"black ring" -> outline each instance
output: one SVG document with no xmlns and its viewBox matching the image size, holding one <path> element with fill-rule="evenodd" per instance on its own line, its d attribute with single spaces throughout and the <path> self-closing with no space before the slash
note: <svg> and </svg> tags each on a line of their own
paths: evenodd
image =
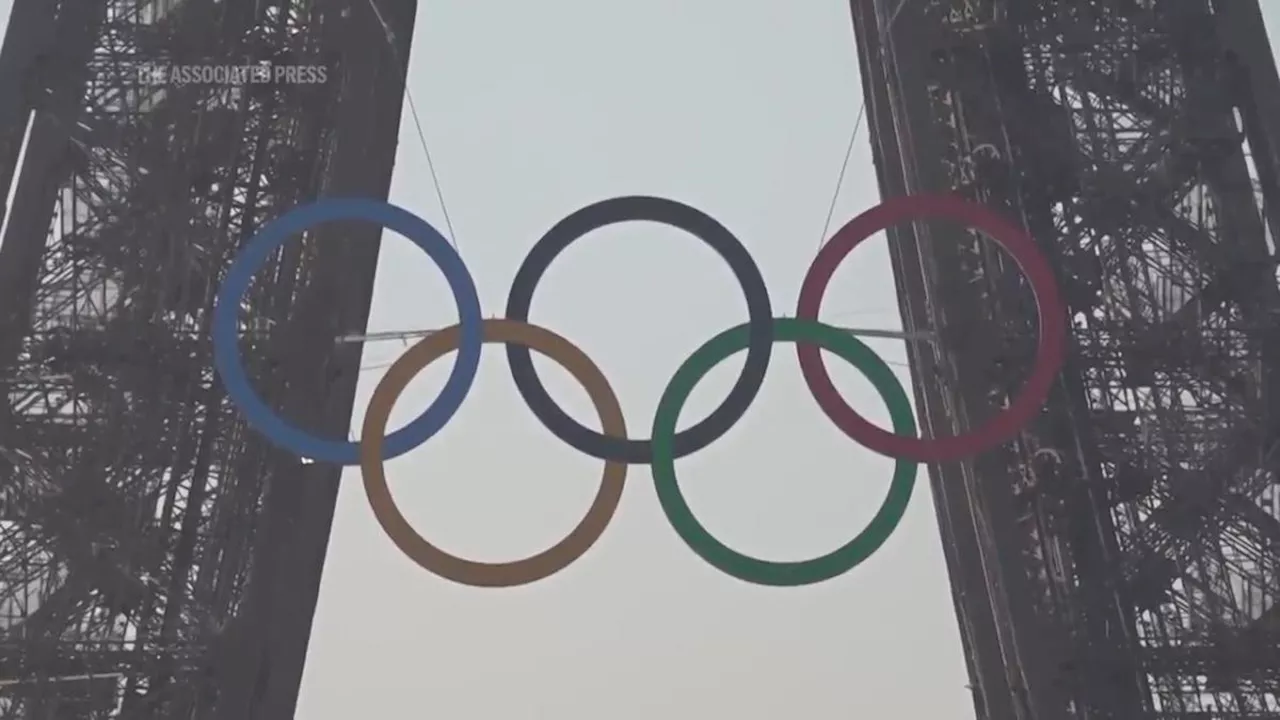
<svg viewBox="0 0 1280 720">
<path fill-rule="evenodd" d="M 692 207 L 667 199 L 643 196 L 630 196 L 610 199 L 582 208 L 560 221 L 536 243 L 517 272 L 511 288 L 506 311 L 507 320 L 528 322 L 533 293 L 540 279 L 556 256 L 573 242 L 592 231 L 616 223 L 638 220 L 657 222 L 686 231 L 712 247 L 727 262 L 745 293 L 748 308 L 749 340 L 743 371 L 724 401 L 701 422 L 674 436 L 674 457 L 679 458 L 702 449 L 723 436 L 743 416 L 761 388 L 769 364 L 774 337 L 773 316 L 765 281 L 748 251 L 730 231 L 713 218 Z M 515 385 L 532 411 L 553 434 L 581 452 L 601 460 L 647 465 L 653 460 L 652 441 L 611 438 L 583 426 L 562 410 L 539 380 L 528 348 L 508 343 L 506 351 Z"/>
</svg>

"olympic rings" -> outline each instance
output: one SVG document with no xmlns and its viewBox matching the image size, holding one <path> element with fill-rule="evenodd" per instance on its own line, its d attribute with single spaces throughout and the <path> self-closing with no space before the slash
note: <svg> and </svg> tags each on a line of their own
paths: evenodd
<svg viewBox="0 0 1280 720">
<path fill-rule="evenodd" d="M 1005 410 L 971 433 L 942 438 L 924 439 L 886 432 L 865 420 L 843 400 L 829 377 L 817 348 L 808 344 L 796 345 L 804 379 L 826 416 L 851 439 L 884 456 L 931 463 L 947 462 L 971 457 L 1010 439 L 1040 411 L 1061 368 L 1065 354 L 1066 337 L 1065 310 L 1050 264 L 1026 233 L 988 209 L 951 196 L 909 196 L 890 199 L 860 215 L 840 229 L 821 250 L 803 281 L 796 317 L 816 320 L 824 292 L 838 266 L 854 248 L 878 231 L 904 220 L 937 217 L 955 220 L 981 231 L 1001 245 L 1020 267 L 1035 293 L 1039 318 L 1039 340 L 1036 364 L 1022 391 Z"/>
<path fill-rule="evenodd" d="M 482 320 L 475 286 L 462 261 L 440 234 L 419 218 L 395 206 L 368 200 L 328 200 L 294 210 L 266 226 L 235 259 L 217 296 L 213 332 L 215 364 L 230 397 L 244 410 L 248 422 L 275 443 L 305 457 L 362 467 L 366 492 L 378 521 L 397 546 L 424 569 L 463 584 L 502 588 L 532 582 L 558 572 L 581 556 L 598 540 L 619 505 L 628 464 L 651 464 L 660 503 L 678 536 L 703 559 L 729 575 L 757 584 L 791 586 L 820 582 L 852 569 L 881 547 L 900 521 L 911 496 L 918 462 L 945 462 L 977 454 L 1011 438 L 1042 406 L 1062 364 L 1066 339 L 1065 311 L 1049 264 L 1026 233 L 990 211 L 950 196 L 894 197 L 845 225 L 821 250 L 803 281 L 796 319 L 774 318 L 761 273 L 742 244 L 716 220 L 686 205 L 662 198 L 631 196 L 595 203 L 558 222 L 535 246 L 518 271 L 508 299 L 506 319 Z M 237 351 L 237 306 L 256 268 L 291 235 L 322 221 L 347 218 L 371 219 L 408 237 L 441 266 L 459 307 L 460 324 L 427 336 L 394 364 L 374 392 L 359 443 L 323 440 L 302 432 L 274 414 L 252 390 Z M 1038 361 L 1022 392 L 1004 412 L 971 433 L 947 438 L 919 439 L 905 391 L 882 360 L 854 336 L 817 322 L 822 296 L 841 260 L 870 235 L 899 221 L 930 217 L 956 219 L 991 236 L 1011 254 L 1034 288 L 1040 319 Z M 826 415 L 852 440 L 898 461 L 886 500 L 869 525 L 846 545 L 822 557 L 795 563 L 766 562 L 732 551 L 701 526 L 679 492 L 673 461 L 711 444 L 743 416 L 760 389 L 775 341 L 795 343 L 806 382 Z M 388 492 L 382 461 L 408 451 L 436 434 L 457 411 L 474 381 L 483 343 L 505 343 L 515 385 L 540 421 L 561 440 L 605 462 L 602 485 L 587 515 L 570 534 L 545 552 L 513 563 L 490 564 L 467 561 L 436 549 L 409 526 Z M 627 220 L 651 220 L 683 229 L 707 243 L 729 263 L 746 294 L 749 322 L 721 333 L 700 347 L 679 369 L 660 398 L 650 440 L 628 440 L 619 403 L 600 370 L 573 343 L 527 322 L 536 282 L 562 250 L 591 230 Z M 870 379 L 889 406 L 893 433 L 872 426 L 840 398 L 822 363 L 819 347 L 827 348 L 857 367 Z M 602 434 L 577 423 L 554 402 L 534 372 L 530 348 L 555 359 L 584 385 L 601 415 Z M 442 394 L 412 423 L 388 437 L 383 436 L 393 404 L 418 371 L 455 348 L 459 355 Z M 684 432 L 676 433 L 679 410 L 700 378 L 726 357 L 746 349 L 744 370 L 726 400 L 709 416 Z"/>
<path fill-rule="evenodd" d="M 695 351 L 676 372 L 659 401 L 652 429 L 654 456 L 652 471 L 659 501 L 671 525 L 690 548 L 710 564 L 736 578 L 756 584 L 776 586 L 797 586 L 821 582 L 841 575 L 870 557 L 890 536 L 905 514 L 914 486 L 918 465 L 898 459 L 887 497 L 872 521 L 851 541 L 827 555 L 800 562 L 770 562 L 747 556 L 726 546 L 701 525 L 680 492 L 674 468 L 673 439 L 681 408 L 700 379 L 720 362 L 748 345 L 748 325 L 740 325 L 717 335 Z M 774 319 L 775 341 L 813 343 L 835 353 L 861 370 L 885 400 L 897 435 L 915 437 L 916 428 L 907 394 L 887 364 L 866 345 L 852 335 L 815 321 L 795 319 Z"/>
<path fill-rule="evenodd" d="M 560 571 L 582 556 L 602 535 L 620 503 L 628 465 L 615 461 L 606 461 L 601 487 L 586 515 L 572 532 L 548 550 L 517 562 L 493 564 L 470 561 L 449 554 L 433 546 L 411 527 L 394 503 L 386 483 L 382 451 L 383 438 L 392 407 L 414 377 L 430 363 L 459 346 L 462 330 L 456 325 L 429 335 L 417 343 L 392 365 L 374 391 L 365 416 L 362 432 L 361 465 L 366 493 L 379 524 L 403 553 L 427 571 L 462 584 L 483 587 L 509 587 L 534 582 Z M 536 326 L 505 319 L 483 320 L 484 343 L 516 343 L 535 350 L 556 361 L 581 383 L 597 409 L 606 437 L 626 438 L 625 424 L 618 400 L 601 371 L 581 350 L 559 335 Z"/>
<path fill-rule="evenodd" d="M 394 458 L 422 444 L 442 429 L 458 410 L 470 389 L 479 366 L 482 338 L 480 304 L 474 282 L 457 252 L 434 228 L 417 216 L 391 204 L 364 199 L 328 199 L 294 209 L 266 225 L 234 258 L 216 298 L 212 324 L 215 366 L 231 399 L 243 410 L 246 421 L 274 443 L 302 457 L 345 465 L 359 463 L 359 443 L 322 439 L 300 430 L 273 412 L 254 391 L 240 359 L 238 347 L 238 308 L 241 297 L 249 287 L 254 272 L 293 235 L 325 221 L 354 218 L 374 222 L 402 234 L 430 256 L 442 270 L 458 305 L 462 333 L 457 360 L 439 397 L 416 419 L 390 436 L 383 445 L 384 459 Z"/>
<path fill-rule="evenodd" d="M 723 436 L 746 412 L 763 383 L 772 350 L 772 311 L 767 288 L 759 269 L 744 246 L 719 222 L 692 207 L 662 198 L 633 196 L 610 199 L 588 206 L 561 220 L 536 243 L 516 274 L 509 295 L 506 314 L 509 319 L 527 322 L 533 294 L 538 282 L 558 254 L 587 233 L 612 224 L 634 220 L 649 220 L 685 230 L 716 250 L 729 265 L 746 295 L 751 331 L 742 373 L 722 404 L 701 421 L 674 437 L 674 453 L 677 458 L 696 452 Z M 652 441 L 610 438 L 581 425 L 558 406 L 538 377 L 527 348 L 511 343 L 506 350 L 515 385 L 532 411 L 553 434 L 576 449 L 597 459 L 616 460 L 632 464 L 647 464 L 653 461 Z"/>
</svg>

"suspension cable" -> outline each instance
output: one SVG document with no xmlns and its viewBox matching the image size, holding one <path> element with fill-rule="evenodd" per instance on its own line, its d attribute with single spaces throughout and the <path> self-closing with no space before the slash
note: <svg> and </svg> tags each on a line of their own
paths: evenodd
<svg viewBox="0 0 1280 720">
<path fill-rule="evenodd" d="M 408 58 L 402 58 L 395 41 L 395 35 L 374 0 L 367 1 L 383 31 L 384 38 L 392 54 L 394 65 L 403 84 L 405 96 L 407 100 L 418 138 L 423 149 L 437 199 L 442 211 L 451 244 L 458 250 L 458 240 L 444 196 L 440 180 L 413 95 L 408 80 Z M 403 70 L 401 66 L 402 60 L 404 64 Z"/>
</svg>

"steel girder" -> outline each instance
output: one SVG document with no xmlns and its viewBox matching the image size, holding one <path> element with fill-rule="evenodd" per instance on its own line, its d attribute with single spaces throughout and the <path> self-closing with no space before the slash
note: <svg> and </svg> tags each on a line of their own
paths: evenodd
<svg viewBox="0 0 1280 720">
<path fill-rule="evenodd" d="M 379 0 L 378 5 L 331 0 L 18 0 L 0 60 L 0 181 L 18 177 L 0 251 L 0 609 L 0 718 L 278 718 L 292 715 L 336 494 L 338 468 L 308 463 L 275 449 L 246 427 L 212 372 L 209 325 L 214 293 L 233 253 L 266 221 L 321 194 L 387 197 L 416 2 Z M 346 436 L 360 355 L 359 346 L 335 346 L 337 335 L 364 330 L 380 230 L 363 224 L 331 223 L 286 246 L 259 272 L 242 305 L 243 355 L 262 396 L 303 427 L 331 436 Z M 140 81 L 143 66 L 178 64 L 241 65 L 325 65 L 330 77 L 321 84 L 147 85 Z"/>
<path fill-rule="evenodd" d="M 1073 333 L 1068 364 L 1045 412 L 1011 445 L 969 461 L 930 468 L 980 718 L 1181 718 L 1280 717 L 1280 378 L 1280 307 L 1274 241 L 1280 165 L 1272 111 L 1280 109 L 1280 84 L 1254 0 L 853 0 L 879 178 L 884 193 L 954 191 L 1025 223 L 1057 268 Z M 917 398 L 931 433 L 954 434 L 1009 401 L 1034 358 L 1036 335 L 1035 303 L 1018 270 L 992 242 L 944 223 L 919 223 L 890 232 L 901 306 L 908 330 L 937 330 L 940 341 L 912 349 Z"/>
</svg>

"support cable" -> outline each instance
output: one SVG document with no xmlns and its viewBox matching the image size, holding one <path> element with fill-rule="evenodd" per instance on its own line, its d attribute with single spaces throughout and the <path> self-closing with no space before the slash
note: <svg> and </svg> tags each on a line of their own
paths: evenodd
<svg viewBox="0 0 1280 720">
<path fill-rule="evenodd" d="M 395 41 L 395 35 L 374 0 L 366 0 L 383 31 L 384 38 L 392 54 L 395 66 L 403 83 L 404 93 L 407 100 L 418 138 L 423 149 L 437 199 L 440 205 L 450 241 L 454 248 L 460 252 L 457 237 L 445 199 L 438 173 L 434 161 L 408 80 L 408 57 L 402 58 Z M 401 69 L 401 60 L 405 68 Z"/>
<path fill-rule="evenodd" d="M 845 154 L 831 199 L 822 231 L 815 252 L 815 257 L 821 249 L 826 240 L 847 172 L 860 127 L 861 127 L 865 113 L 866 106 L 865 96 L 859 108 L 853 129 L 850 134 Z"/>
<path fill-rule="evenodd" d="M 834 213 L 843 185 L 859 132 L 865 116 L 866 108 L 866 94 L 863 93 L 854 124 L 850 134 L 843 160 L 829 206 L 821 235 L 818 240 L 815 256 L 820 252 L 823 245 L 827 239 Z M 853 2 L 850 6 L 851 12 L 855 12 L 854 8 L 857 7 L 857 11 L 861 17 L 861 6 Z M 850 26 L 855 25 L 851 17 Z M 898 7 L 899 11 L 905 0 Z M 860 78 L 860 82 L 865 82 L 865 79 Z"/>
</svg>

